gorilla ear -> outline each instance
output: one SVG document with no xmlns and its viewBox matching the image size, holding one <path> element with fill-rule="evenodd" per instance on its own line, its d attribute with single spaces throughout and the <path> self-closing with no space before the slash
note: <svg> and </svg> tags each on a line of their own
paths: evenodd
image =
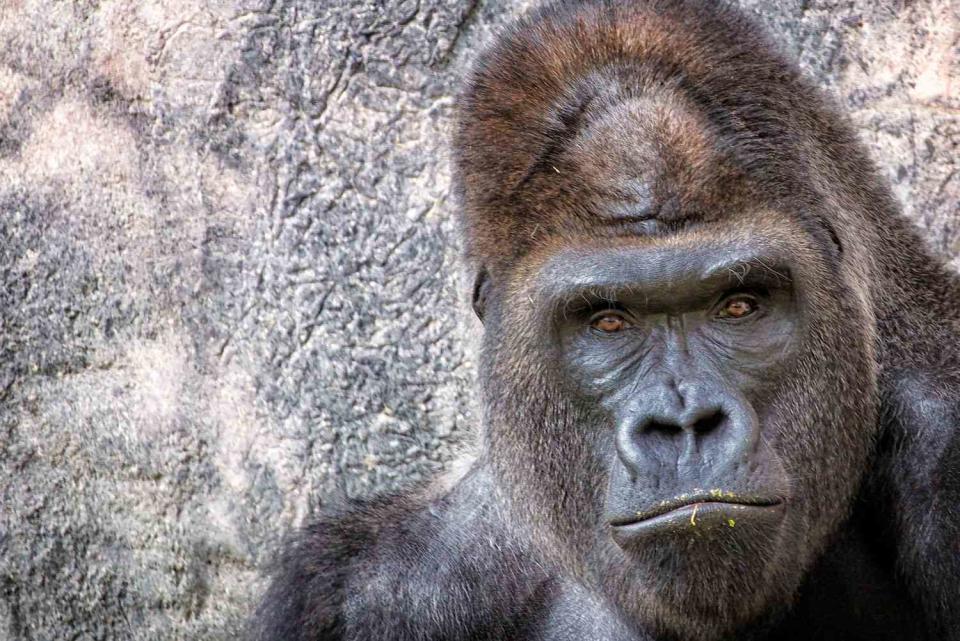
<svg viewBox="0 0 960 641">
<path fill-rule="evenodd" d="M 480 321 L 483 322 L 486 309 L 487 297 L 489 292 L 490 280 L 488 271 L 485 266 L 481 266 L 476 275 L 473 288 L 472 301 L 472 307 Z"/>
</svg>

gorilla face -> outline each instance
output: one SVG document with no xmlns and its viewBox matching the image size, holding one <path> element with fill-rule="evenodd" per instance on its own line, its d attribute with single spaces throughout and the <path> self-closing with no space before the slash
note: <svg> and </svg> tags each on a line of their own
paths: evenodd
<svg viewBox="0 0 960 641">
<path fill-rule="evenodd" d="M 651 537 L 683 538 L 700 526 L 701 530 L 736 529 L 736 521 L 765 525 L 757 530 L 769 537 L 782 523 L 789 484 L 781 459 L 762 434 L 758 399 L 767 382 L 779 378 L 799 342 L 800 322 L 795 306 L 789 257 L 765 255 L 719 244 L 712 247 L 623 247 L 593 250 L 587 265 L 562 256 L 544 280 L 562 285 L 555 308 L 564 310 L 557 322 L 568 378 L 584 402 L 604 411 L 612 428 L 615 455 L 609 461 L 609 484 L 604 515 L 615 541 L 627 551 L 642 551 Z"/>
<path fill-rule="evenodd" d="M 714 625 L 719 633 L 756 616 L 774 602 L 785 603 L 848 510 L 867 458 L 875 421 L 874 386 L 866 319 L 855 306 L 838 272 L 808 234 L 785 218 L 766 213 L 659 236 L 618 233 L 616 238 L 566 240 L 533 259 L 513 279 L 515 294 L 499 305 L 503 321 L 497 324 L 496 353 L 524 353 L 525 357 L 500 360 L 496 409 L 510 407 L 510 429 L 499 447 L 515 446 L 511 485 L 532 491 L 540 501 L 563 497 L 552 513 L 561 516 L 551 527 L 559 549 L 579 549 L 583 570 L 593 582 L 646 624 L 675 631 L 695 625 L 700 632 Z M 518 405 L 531 412 L 517 422 Z"/>
<path fill-rule="evenodd" d="M 723 162 L 700 163 L 700 175 L 689 175 L 690 150 L 655 142 L 633 148 L 659 149 L 663 157 L 646 157 L 645 167 L 660 167 L 659 173 L 626 172 L 616 190 L 614 173 L 629 162 L 609 163 L 623 140 L 611 137 L 590 144 L 607 152 L 567 154 L 549 187 L 530 184 L 564 212 L 592 211 L 601 224 L 587 230 L 572 224 L 545 238 L 511 270 L 500 273 L 507 286 L 490 290 L 492 317 L 486 324 L 487 395 L 492 452 L 510 452 L 502 471 L 522 503 L 553 504 L 545 525 L 558 550 L 578 550 L 579 571 L 646 626 L 674 633 L 695 629 L 720 635 L 788 600 L 848 512 L 866 463 L 876 423 L 871 321 L 836 247 L 823 241 L 833 233 L 783 213 L 721 167 Z M 655 215 L 629 215 L 637 199 L 624 204 L 623 194 L 645 194 Z M 696 205 L 669 210 L 660 203 L 673 199 Z M 595 197 L 598 182 L 614 202 Z M 668 170 L 685 166 L 682 181 Z"/>
</svg>

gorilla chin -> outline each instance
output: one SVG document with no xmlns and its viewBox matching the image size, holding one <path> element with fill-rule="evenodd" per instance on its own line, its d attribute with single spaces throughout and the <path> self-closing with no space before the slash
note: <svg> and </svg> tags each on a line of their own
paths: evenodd
<svg viewBox="0 0 960 641">
<path fill-rule="evenodd" d="M 771 597 L 764 576 L 771 574 L 769 565 L 776 561 L 776 550 L 782 539 L 781 529 L 784 525 L 785 506 L 779 499 L 752 497 L 742 502 L 730 502 L 716 499 L 716 495 L 695 493 L 689 497 L 680 497 L 639 515 L 632 521 L 628 517 L 611 522 L 611 537 L 625 553 L 624 563 L 634 569 L 623 574 L 636 574 L 629 581 L 638 585 L 657 586 L 648 597 L 664 607 L 709 621 L 741 621 L 754 615 L 752 607 L 744 609 L 745 604 L 765 604 Z"/>
</svg>

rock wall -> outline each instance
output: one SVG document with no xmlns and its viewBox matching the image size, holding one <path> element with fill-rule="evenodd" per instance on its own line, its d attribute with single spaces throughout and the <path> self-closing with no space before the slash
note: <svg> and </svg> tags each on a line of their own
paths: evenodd
<svg viewBox="0 0 960 641">
<path fill-rule="evenodd" d="M 472 416 L 476 323 L 469 313 L 450 196 L 447 149 L 454 89 L 472 57 L 498 26 L 530 4 L 495 0 L 222 0 L 74 0 L 0 0 L 0 638 L 14 641 L 232 639 L 262 584 L 257 569 L 283 534 L 335 493 L 362 494 L 439 471 L 463 441 Z M 936 250 L 949 257 L 960 255 L 960 10 L 955 0 L 741 0 L 772 28 L 781 44 L 846 105 L 913 220 Z"/>
</svg>

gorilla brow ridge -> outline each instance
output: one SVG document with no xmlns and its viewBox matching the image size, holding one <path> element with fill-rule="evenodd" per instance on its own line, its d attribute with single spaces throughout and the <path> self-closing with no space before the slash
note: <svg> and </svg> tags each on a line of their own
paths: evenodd
<svg viewBox="0 0 960 641">
<path fill-rule="evenodd" d="M 561 315 L 564 320 L 569 320 L 568 315 L 575 304 L 575 300 L 578 296 L 583 302 L 583 308 L 577 307 L 577 311 L 597 308 L 599 304 L 608 304 L 612 306 L 620 304 L 616 294 L 630 293 L 635 290 L 642 294 L 642 289 L 640 285 L 626 284 L 622 286 L 615 285 L 607 286 L 587 286 L 576 289 L 573 295 L 556 297 L 553 301 L 554 306 L 551 311 L 553 315 Z M 645 302 L 648 297 L 644 294 Z"/>
<path fill-rule="evenodd" d="M 778 282 L 783 281 L 790 285 L 793 281 L 788 271 L 784 273 L 769 265 L 760 257 L 754 257 L 746 261 L 741 262 L 735 265 L 728 267 L 728 271 L 737 279 L 741 286 L 744 284 L 747 277 L 754 266 L 758 266 L 767 272 L 775 276 Z"/>
<path fill-rule="evenodd" d="M 594 308 L 603 303 L 614 305 L 618 304 L 623 296 L 643 295 L 644 305 L 648 304 L 649 298 L 642 283 L 638 282 L 624 282 L 606 285 L 590 284 L 572 287 L 569 291 L 552 296 L 550 302 L 553 306 L 549 311 L 554 316 L 558 315 L 567 320 L 578 299 L 583 301 L 583 307 L 576 310 Z M 768 284 L 778 286 L 793 284 L 793 279 L 787 267 L 778 268 L 769 264 L 767 259 L 756 256 L 722 267 L 740 286 L 748 285 L 748 279 L 753 274 L 754 285 Z M 718 272 L 705 274 L 701 281 L 717 277 Z"/>
</svg>

